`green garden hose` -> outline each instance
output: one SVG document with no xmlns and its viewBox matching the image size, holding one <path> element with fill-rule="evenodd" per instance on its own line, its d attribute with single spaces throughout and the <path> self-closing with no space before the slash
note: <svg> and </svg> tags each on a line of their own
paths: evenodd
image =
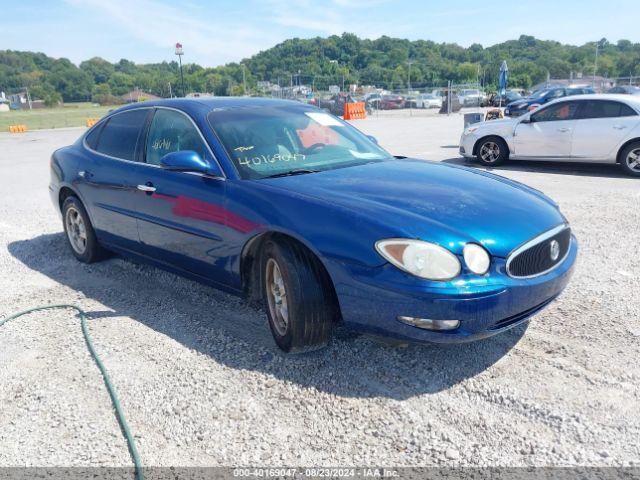
<svg viewBox="0 0 640 480">
<path fill-rule="evenodd" d="M 137 480 L 143 480 L 142 464 L 136 446 L 134 439 L 126 419 L 115 389 L 112 383 L 105 367 L 96 351 L 88 331 L 86 319 L 87 315 L 82 309 L 75 305 L 69 304 L 56 304 L 31 308 L 11 315 L 5 318 L 0 320 L 0 327 L 12 320 L 17 318 L 34 312 L 51 309 L 74 309 L 79 313 L 81 326 L 85 341 L 88 349 L 103 377 L 106 388 L 111 398 L 112 403 L 115 410 L 115 414 L 127 443 L 130 454 L 132 458 L 135 469 L 135 475 Z"/>
</svg>

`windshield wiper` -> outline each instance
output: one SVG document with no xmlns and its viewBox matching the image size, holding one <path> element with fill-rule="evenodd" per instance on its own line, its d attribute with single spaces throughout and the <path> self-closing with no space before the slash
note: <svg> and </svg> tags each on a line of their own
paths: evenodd
<svg viewBox="0 0 640 480">
<path fill-rule="evenodd" d="M 319 170 L 305 169 L 294 169 L 292 170 L 291 170 L 274 174 L 263 177 L 264 178 L 274 178 L 281 177 L 298 175 L 312 173 L 317 173 L 318 171 Z"/>
</svg>

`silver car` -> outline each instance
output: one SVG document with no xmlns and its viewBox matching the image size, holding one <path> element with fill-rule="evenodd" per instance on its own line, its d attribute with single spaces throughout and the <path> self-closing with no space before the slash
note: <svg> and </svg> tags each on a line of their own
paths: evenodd
<svg viewBox="0 0 640 480">
<path fill-rule="evenodd" d="M 434 94 L 419 94 L 415 100 L 416 108 L 442 108 L 442 97 L 438 95 Z"/>
<path fill-rule="evenodd" d="M 585 162 L 618 163 L 629 175 L 640 176 L 640 98 L 636 96 L 604 94 L 600 95 L 584 95 L 567 97 L 552 101 L 536 110 L 517 118 L 490 121 L 473 124 L 465 129 L 460 140 L 460 153 L 465 157 L 474 157 L 484 165 L 495 166 L 509 160 L 552 160 Z"/>
<path fill-rule="evenodd" d="M 487 100 L 486 96 L 480 90 L 476 89 L 465 89 L 459 91 L 458 95 L 461 103 L 463 107 L 476 106 L 484 106 Z"/>
</svg>

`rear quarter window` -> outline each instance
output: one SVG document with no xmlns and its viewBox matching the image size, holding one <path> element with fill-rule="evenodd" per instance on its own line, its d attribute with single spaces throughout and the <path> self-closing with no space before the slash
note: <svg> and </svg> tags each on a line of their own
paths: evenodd
<svg viewBox="0 0 640 480">
<path fill-rule="evenodd" d="M 86 143 L 91 149 L 96 150 L 97 144 L 101 130 L 104 125 L 105 124 L 101 123 L 94 128 L 86 135 L 85 140 Z"/>
</svg>

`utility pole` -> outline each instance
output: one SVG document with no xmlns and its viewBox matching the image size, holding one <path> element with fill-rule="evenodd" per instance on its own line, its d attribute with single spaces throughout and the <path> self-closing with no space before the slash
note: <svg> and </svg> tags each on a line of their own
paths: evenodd
<svg viewBox="0 0 640 480">
<path fill-rule="evenodd" d="M 29 107 L 30 110 L 32 110 L 32 103 L 28 88 L 29 87 L 25 87 L 27 100 Z"/>
<path fill-rule="evenodd" d="M 245 96 L 247 95 L 246 84 L 245 65 L 243 64 L 241 64 L 242 69 L 243 85 L 243 91 Z"/>
<path fill-rule="evenodd" d="M 596 43 L 596 49 L 595 56 L 594 69 L 592 83 L 592 87 L 595 88 L 595 78 L 597 70 L 598 54 L 600 45 L 600 41 L 599 41 L 597 42 Z"/>
<path fill-rule="evenodd" d="M 172 91 L 171 83 L 169 81 L 168 83 L 168 88 L 169 94 L 169 98 L 173 98 Z"/>
<path fill-rule="evenodd" d="M 181 58 L 183 54 L 183 49 L 182 44 L 178 42 L 175 46 L 175 53 L 179 58 L 179 64 L 181 80 L 181 84 L 182 96 L 185 97 L 185 93 L 184 80 Z"/>
<path fill-rule="evenodd" d="M 408 85 L 407 96 L 409 96 L 411 92 L 411 66 L 414 62 L 412 60 L 408 60 Z M 410 116 L 412 116 L 412 112 L 411 101 L 409 101 L 409 104 Z"/>
</svg>

